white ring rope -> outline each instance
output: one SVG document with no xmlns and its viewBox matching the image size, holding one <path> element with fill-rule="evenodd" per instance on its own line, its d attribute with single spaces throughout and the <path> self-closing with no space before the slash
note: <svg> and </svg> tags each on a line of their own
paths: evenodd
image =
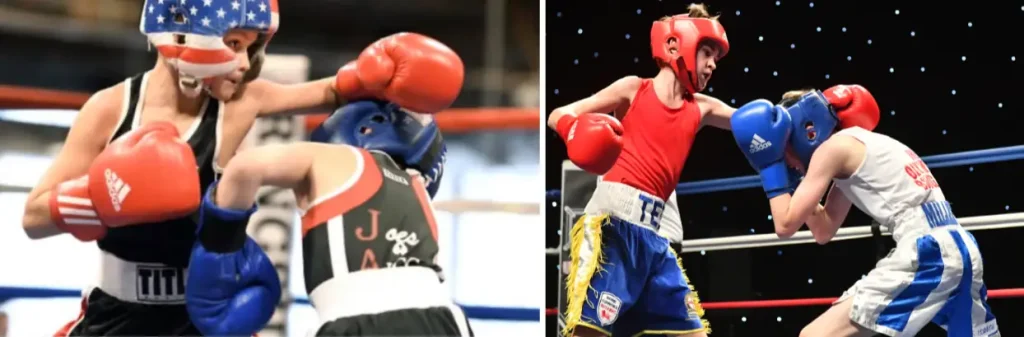
<svg viewBox="0 0 1024 337">
<path fill-rule="evenodd" d="M 706 251 L 767 247 L 811 243 L 815 242 L 810 231 L 806 230 L 801 230 L 788 239 L 781 239 L 775 234 L 760 234 L 740 235 L 727 237 L 689 240 L 684 240 L 682 244 L 683 253 Z M 973 231 L 1024 227 L 1024 212 L 958 218 L 960 225 L 968 230 Z M 870 226 L 857 226 L 846 228 L 840 228 L 831 241 L 836 241 L 868 238 L 872 237 Z M 558 248 L 545 248 L 546 255 L 558 255 Z M 884 230 L 882 235 L 892 235 Z"/>
<path fill-rule="evenodd" d="M 540 203 L 524 203 L 496 202 L 481 200 L 444 200 L 431 202 L 436 211 L 440 211 L 452 213 L 486 212 L 509 213 L 527 215 L 537 215 L 541 213 L 541 207 Z"/>
</svg>

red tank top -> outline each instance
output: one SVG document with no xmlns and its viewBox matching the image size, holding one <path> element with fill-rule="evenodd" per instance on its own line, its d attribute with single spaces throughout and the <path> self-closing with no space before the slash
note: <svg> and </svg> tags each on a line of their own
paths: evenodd
<svg viewBox="0 0 1024 337">
<path fill-rule="evenodd" d="M 641 84 L 622 122 L 624 130 L 624 144 L 623 149 L 612 169 L 603 177 L 604 181 L 623 183 L 667 200 L 676 186 L 700 125 L 701 113 L 699 106 L 692 98 L 686 99 L 681 107 L 674 109 L 666 107 L 657 96 L 651 79 L 644 79 Z"/>
</svg>

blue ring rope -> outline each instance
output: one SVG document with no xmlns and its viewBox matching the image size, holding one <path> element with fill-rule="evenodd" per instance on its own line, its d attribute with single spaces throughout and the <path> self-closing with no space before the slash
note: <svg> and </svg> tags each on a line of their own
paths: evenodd
<svg viewBox="0 0 1024 337">
<path fill-rule="evenodd" d="M 496 307 L 465 305 L 459 304 L 467 317 L 475 319 L 515 321 L 521 321 L 540 322 L 541 318 L 541 308 L 524 308 Z M 0 286 L 0 302 L 16 298 L 55 298 L 80 297 L 82 294 L 82 290 L 43 288 Z M 295 298 L 291 303 L 300 304 L 310 304 L 308 298 Z"/>
<path fill-rule="evenodd" d="M 1012 146 L 944 154 L 922 157 L 923 161 L 931 168 L 939 168 L 980 164 L 1024 159 L 1024 145 Z M 745 176 L 705 180 L 677 184 L 677 195 L 686 195 L 760 187 L 761 181 L 758 175 Z M 548 190 L 545 195 L 550 199 L 556 199 L 560 197 L 560 190 Z"/>
</svg>

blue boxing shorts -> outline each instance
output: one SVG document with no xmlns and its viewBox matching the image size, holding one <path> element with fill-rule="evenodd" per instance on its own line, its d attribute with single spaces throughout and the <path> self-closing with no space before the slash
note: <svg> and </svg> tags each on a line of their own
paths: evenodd
<svg viewBox="0 0 1024 337">
<path fill-rule="evenodd" d="M 673 335 L 710 331 L 696 292 L 692 290 L 679 258 L 669 245 L 669 241 L 657 234 L 657 222 L 664 204 L 660 199 L 625 185 L 600 181 L 587 213 L 574 224 L 571 233 L 570 253 L 572 261 L 566 283 L 568 303 L 565 315 L 566 325 L 562 333 L 569 335 L 579 326 L 590 328 L 610 336 Z M 592 214 L 594 209 L 605 208 L 594 206 L 606 202 L 613 205 L 634 207 L 636 211 L 615 211 Z"/>
</svg>

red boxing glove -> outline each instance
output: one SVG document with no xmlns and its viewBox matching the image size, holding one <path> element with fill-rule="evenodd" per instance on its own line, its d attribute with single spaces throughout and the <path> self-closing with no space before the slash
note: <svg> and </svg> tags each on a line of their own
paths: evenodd
<svg viewBox="0 0 1024 337">
<path fill-rule="evenodd" d="M 378 40 L 365 49 L 356 60 L 339 69 L 336 77 L 335 88 L 341 97 L 349 100 L 363 98 L 376 98 L 390 101 L 413 112 L 433 114 L 448 108 L 458 96 L 464 82 L 464 66 L 460 57 L 448 47 L 435 39 L 415 33 L 399 33 Z"/>
<path fill-rule="evenodd" d="M 579 117 L 567 114 L 559 119 L 555 129 L 566 143 L 569 159 L 583 170 L 600 175 L 604 174 L 612 168 L 622 150 L 623 144 L 622 136 L 623 132 L 623 127 L 619 121 L 610 115 L 602 114 L 585 114 Z"/>
<path fill-rule="evenodd" d="M 82 241 L 98 240 L 105 236 L 107 227 L 118 227 L 136 224 L 162 221 L 187 216 L 198 208 L 201 194 L 197 166 L 194 155 L 188 144 L 181 140 L 175 126 L 166 122 L 155 122 L 128 133 L 111 143 L 93 162 L 86 175 L 59 184 L 52 189 L 49 201 L 51 218 L 58 228 L 71 234 Z"/>
<path fill-rule="evenodd" d="M 876 127 L 880 119 L 880 109 L 874 97 L 863 87 L 859 85 L 837 85 L 826 90 L 822 93 L 835 110 L 840 122 L 841 128 L 847 128 L 857 126 L 870 131 Z"/>
</svg>

